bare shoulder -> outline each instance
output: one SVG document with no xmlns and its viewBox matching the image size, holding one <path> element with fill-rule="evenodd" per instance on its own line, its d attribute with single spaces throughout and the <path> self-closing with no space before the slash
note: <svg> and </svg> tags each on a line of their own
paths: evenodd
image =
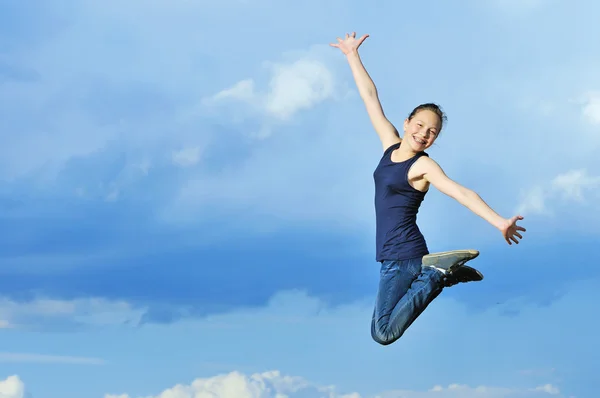
<svg viewBox="0 0 600 398">
<path fill-rule="evenodd" d="M 424 175 L 427 173 L 440 167 L 437 162 L 427 155 L 422 155 L 416 160 L 411 168 L 411 171 L 414 171 L 415 176 L 420 175 Z"/>
<path fill-rule="evenodd" d="M 409 171 L 409 178 L 415 179 L 422 178 L 430 182 L 438 181 L 438 180 L 447 178 L 444 171 L 438 163 L 433 159 L 428 156 L 421 156 L 413 165 Z"/>
</svg>

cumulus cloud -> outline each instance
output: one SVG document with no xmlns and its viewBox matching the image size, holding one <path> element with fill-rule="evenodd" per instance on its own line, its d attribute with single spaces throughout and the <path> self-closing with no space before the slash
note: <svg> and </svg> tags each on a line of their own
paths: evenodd
<svg viewBox="0 0 600 398">
<path fill-rule="evenodd" d="M 219 398 L 365 398 L 518 398 L 540 398 L 551 395 L 560 395 L 558 388 L 549 384 L 528 389 L 516 389 L 480 386 L 472 387 L 465 385 L 453 384 L 446 387 L 436 386 L 427 391 L 396 390 L 384 392 L 373 395 L 364 395 L 357 392 L 341 392 L 335 386 L 322 386 L 316 385 L 302 378 L 284 375 L 277 371 L 245 375 L 239 372 L 233 372 L 208 378 L 198 378 L 188 385 L 179 384 L 163 391 L 155 396 L 145 398 L 191 398 L 203 396 Z M 134 398 L 126 394 L 116 395 L 106 394 L 104 398 Z"/>
<path fill-rule="evenodd" d="M 333 73 L 322 62 L 312 59 L 300 59 L 290 64 L 282 65 L 277 64 L 273 65 L 273 76 L 269 85 L 270 89 L 265 99 L 265 109 L 271 115 L 282 120 L 287 120 L 300 110 L 308 109 L 333 95 L 334 83 Z"/>
<path fill-rule="evenodd" d="M 316 46 L 304 53 L 294 53 L 295 59 L 282 62 L 270 62 L 264 63 L 270 74 L 268 86 L 261 91 L 257 89 L 257 83 L 251 78 L 242 80 L 210 97 L 203 99 L 202 103 L 206 106 L 218 106 L 224 103 L 229 104 L 233 101 L 244 104 L 249 110 L 250 115 L 263 117 L 261 130 L 254 135 L 263 139 L 272 133 L 272 125 L 277 123 L 288 122 L 298 113 L 311 108 L 326 100 L 334 97 L 336 93 L 336 81 L 332 72 L 324 61 L 320 57 L 321 46 Z M 228 109 L 232 114 L 240 111 Z"/>
<path fill-rule="evenodd" d="M 600 184 L 600 176 L 589 175 L 587 169 L 573 169 L 555 176 L 548 184 L 534 186 L 524 193 L 517 212 L 524 214 L 528 213 L 533 214 L 551 214 L 550 205 L 555 201 L 585 203 L 587 197 L 592 196 L 594 200 L 590 203 L 594 203 L 599 192 Z"/>
<path fill-rule="evenodd" d="M 18 376 L 12 375 L 4 380 L 0 380 L 0 398 L 25 398 L 25 385 Z"/>
<path fill-rule="evenodd" d="M 112 301 L 101 298 L 86 298 L 70 300 L 63 300 L 40 298 L 29 301 L 17 301 L 7 298 L 0 298 L 0 321 L 8 328 L 29 328 L 47 322 L 58 321 L 83 325 L 96 325 L 138 324 L 146 309 L 138 309 L 123 301 Z"/>
</svg>

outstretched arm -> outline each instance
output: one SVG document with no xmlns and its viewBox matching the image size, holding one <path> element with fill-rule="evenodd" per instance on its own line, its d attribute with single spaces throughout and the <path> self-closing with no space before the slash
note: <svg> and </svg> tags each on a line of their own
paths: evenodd
<svg viewBox="0 0 600 398">
<path fill-rule="evenodd" d="M 398 133 L 396 129 L 385 115 L 380 102 L 376 86 L 366 70 L 362 62 L 358 53 L 358 48 L 369 35 L 364 35 L 356 40 L 356 32 L 351 35 L 346 34 L 345 39 L 337 38 L 338 43 L 329 45 L 340 49 L 345 54 L 353 75 L 357 88 L 366 108 L 368 114 L 372 124 L 376 131 L 381 141 L 384 150 L 390 146 L 401 141 Z"/>
<path fill-rule="evenodd" d="M 517 237 L 522 240 L 522 235 L 517 231 L 527 231 L 523 227 L 516 225 L 516 221 L 524 219 L 519 215 L 506 219 L 497 214 L 477 193 L 470 189 L 466 188 L 449 178 L 438 164 L 433 160 L 428 157 L 421 157 L 418 162 L 419 173 L 422 173 L 423 177 L 435 187 L 443 193 L 453 198 L 479 216 L 501 231 L 507 243 L 511 245 L 511 241 L 517 244 L 519 243 Z"/>
</svg>

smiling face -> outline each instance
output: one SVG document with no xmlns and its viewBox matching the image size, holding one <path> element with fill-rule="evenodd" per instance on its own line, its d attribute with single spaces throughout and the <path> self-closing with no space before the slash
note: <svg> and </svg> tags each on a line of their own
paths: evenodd
<svg viewBox="0 0 600 398">
<path fill-rule="evenodd" d="M 415 113 L 413 117 L 409 119 L 407 118 L 404 123 L 404 141 L 409 144 L 412 149 L 416 152 L 420 152 L 425 150 L 431 146 L 434 142 L 442 128 L 442 121 L 436 112 L 427 109 L 423 109 Z"/>
</svg>

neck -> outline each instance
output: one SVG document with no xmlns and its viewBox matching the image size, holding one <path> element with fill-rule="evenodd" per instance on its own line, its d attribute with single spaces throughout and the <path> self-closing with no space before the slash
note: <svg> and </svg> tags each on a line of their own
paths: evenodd
<svg viewBox="0 0 600 398">
<path fill-rule="evenodd" d="M 421 151 L 415 151 L 404 139 L 398 150 L 398 152 L 404 155 L 411 156 L 413 156 L 419 153 Z"/>
</svg>

